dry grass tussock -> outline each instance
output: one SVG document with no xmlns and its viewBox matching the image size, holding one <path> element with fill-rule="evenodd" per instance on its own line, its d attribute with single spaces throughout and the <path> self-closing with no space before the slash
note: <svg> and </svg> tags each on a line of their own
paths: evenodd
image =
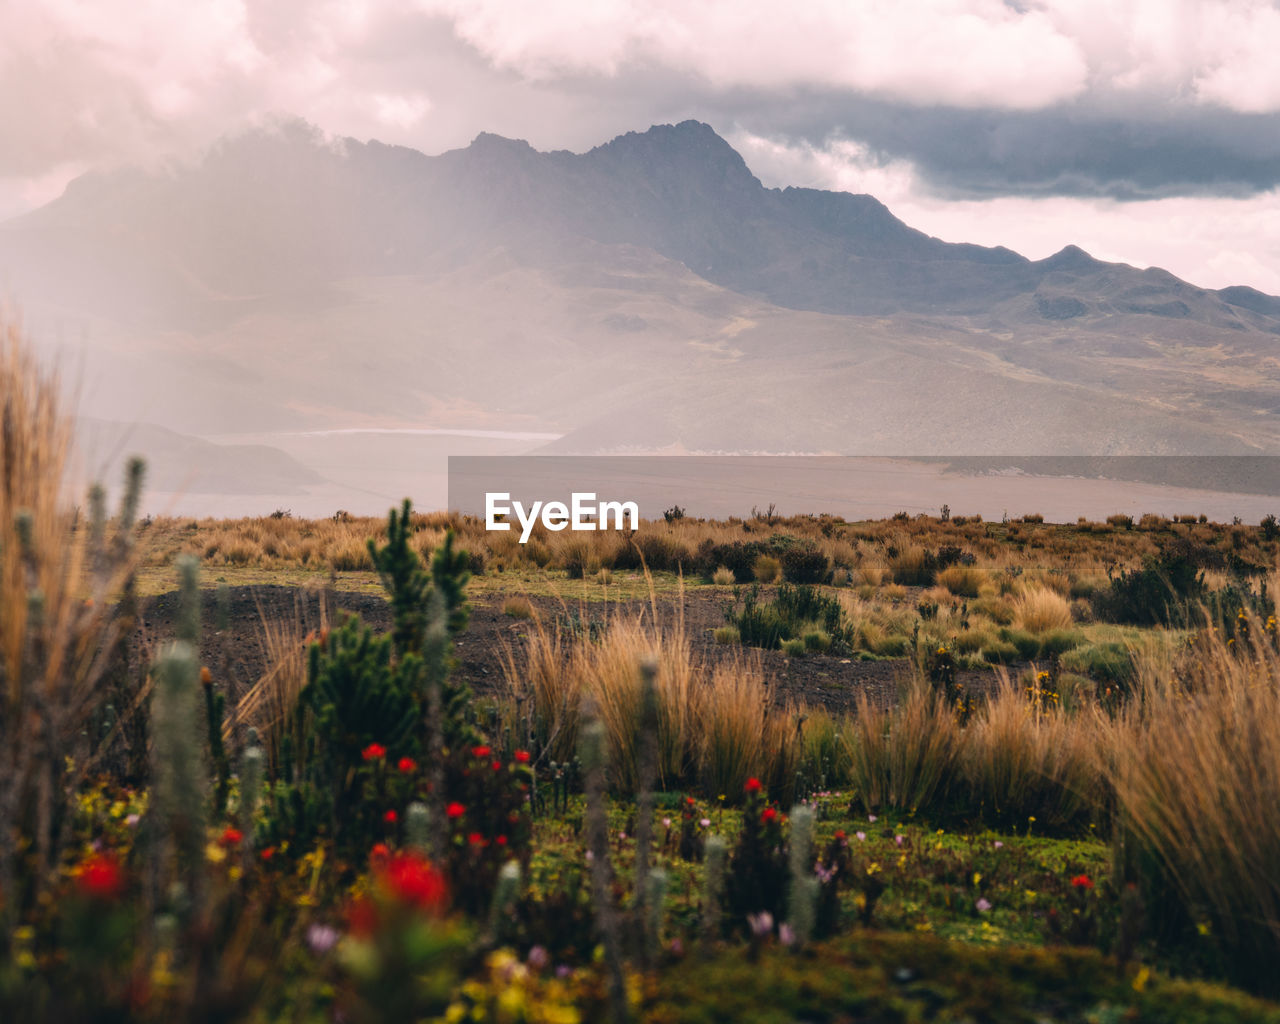
<svg viewBox="0 0 1280 1024">
<path fill-rule="evenodd" d="M 697 786 L 734 797 L 750 775 L 787 780 L 798 758 L 795 714 L 770 707 L 758 656 L 738 651 L 732 659 L 711 664 L 697 657 L 681 624 L 669 629 L 655 624 L 656 616 L 615 618 L 594 641 L 587 641 L 564 626 L 535 617 L 524 643 L 504 652 L 504 675 L 519 718 L 510 726 L 552 761 L 572 759 L 583 718 L 591 708 L 606 726 L 612 783 L 625 792 L 636 786 L 641 698 L 640 663 L 651 658 L 657 663 L 659 783 L 666 788 Z"/>
<path fill-rule="evenodd" d="M 280 764 L 280 746 L 285 733 L 296 725 L 292 718 L 300 694 L 308 681 L 308 650 L 311 642 L 326 633 L 329 627 L 328 605 L 322 594 L 317 619 L 310 621 L 304 600 L 296 600 L 294 616 L 290 617 L 268 615 L 259 604 L 259 640 L 265 657 L 266 671 L 239 699 L 224 721 L 223 732 L 225 740 L 237 740 L 247 728 L 255 728 L 265 745 L 270 765 Z"/>
<path fill-rule="evenodd" d="M 1057 591 L 1037 584 L 1032 584 L 1023 588 L 1022 592 L 1012 601 L 1013 621 L 1018 628 L 1037 634 L 1057 629 L 1068 629 L 1073 623 L 1070 601 Z"/>
<path fill-rule="evenodd" d="M 120 738 L 116 729 L 93 748 L 85 737 L 108 696 L 117 703 L 117 722 L 125 721 L 141 699 L 133 678 L 124 678 L 119 642 L 129 626 L 127 597 L 134 561 L 133 524 L 142 465 L 132 465 L 124 506 L 114 523 L 108 521 L 102 489 L 92 489 L 84 516 L 71 509 L 66 494 L 71 422 L 63 410 L 59 378 L 39 365 L 15 324 L 0 324 L 0 826 L 0 893 L 13 894 L 18 840 L 29 847 L 41 885 L 58 859 L 65 816 L 60 804 L 102 749 Z M 17 909 L 18 899 L 5 900 L 5 914 Z M 132 754 L 145 760 L 145 749 Z"/>
<path fill-rule="evenodd" d="M 1181 911 L 1189 921 L 1206 924 L 1240 981 L 1276 992 L 1273 964 L 1280 955 L 1280 821 L 1275 808 L 1280 805 L 1280 655 L 1255 621 L 1252 640 L 1230 645 L 1213 635 L 1197 637 L 1195 654 L 1185 661 L 1179 674 L 1170 676 L 1162 665 L 1141 673 L 1141 690 L 1111 734 L 1108 749 L 1121 825 L 1122 859 L 1130 871 L 1153 862 L 1159 867 L 1155 884 L 1167 881 L 1181 898 Z"/>
<path fill-rule="evenodd" d="M 1002 669 L 997 688 L 966 728 L 960 761 L 970 798 L 985 820 L 1006 827 L 1059 831 L 1083 824 L 1105 806 L 1104 762 L 1100 754 L 1104 738 L 1104 720 L 1094 706 L 1074 714 L 1038 708 Z"/>
<path fill-rule="evenodd" d="M 851 788 L 867 810 L 893 809 L 913 814 L 944 798 L 955 778 L 962 741 L 961 727 L 951 709 L 925 685 L 911 685 L 896 708 L 875 707 L 864 694 L 860 699 L 847 741 Z"/>
</svg>

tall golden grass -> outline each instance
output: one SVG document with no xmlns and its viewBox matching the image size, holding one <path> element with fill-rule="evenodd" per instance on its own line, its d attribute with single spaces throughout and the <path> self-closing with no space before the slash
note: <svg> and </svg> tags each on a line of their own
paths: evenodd
<svg viewBox="0 0 1280 1024">
<path fill-rule="evenodd" d="M 1100 814 L 1106 805 L 1103 758 L 1103 721 L 1093 707 L 1076 714 L 1036 706 L 1001 670 L 996 691 L 984 702 L 964 732 L 960 762 L 970 803 L 985 821 L 999 826 L 1055 832 L 1081 827 Z"/>
<path fill-rule="evenodd" d="M 667 629 L 657 624 L 657 615 L 615 618 L 598 639 L 588 641 L 536 616 L 524 642 L 504 653 L 504 672 L 509 692 L 522 720 L 516 723 L 552 761 L 571 759 L 585 714 L 595 714 L 607 729 L 611 784 L 628 792 L 637 786 L 641 687 L 638 666 L 651 658 L 658 666 L 656 681 L 659 702 L 658 767 L 660 784 L 666 788 L 700 787 L 735 800 L 748 777 L 774 778 L 792 784 L 799 755 L 795 713 L 771 708 L 759 659 L 739 650 L 727 661 L 708 662 L 696 656 L 681 623 Z"/>
<path fill-rule="evenodd" d="M 955 783 L 961 749 L 962 731 L 951 708 L 918 679 L 909 686 L 896 707 L 875 706 L 864 693 L 860 698 L 848 739 L 851 785 L 857 799 L 869 810 L 893 809 L 911 814 L 929 810 L 942 803 Z"/>
<path fill-rule="evenodd" d="M 0 670 L 0 893 L 5 915 L 11 919 L 21 898 L 15 875 L 18 846 L 29 847 L 35 861 L 34 883 L 40 888 L 58 861 L 65 796 L 96 752 L 84 740 L 91 722 L 101 710 L 122 629 L 120 609 L 114 601 L 133 566 L 133 521 L 141 469 L 135 469 L 122 512 L 113 527 L 107 523 L 103 492 L 91 492 L 88 515 L 80 516 L 68 501 L 71 422 L 64 410 L 58 373 L 41 367 L 15 323 L 0 325 Z M 123 687 L 116 697 L 132 705 L 135 695 Z M 120 707 L 117 715 L 122 719 L 132 708 Z"/>
<path fill-rule="evenodd" d="M 1119 822 L 1117 830 L 1121 867 L 1142 879 L 1152 891 L 1175 894 L 1184 918 L 1203 925 L 1222 949 L 1224 962 L 1239 982 L 1272 993 L 1280 990 L 1273 966 L 1280 957 L 1280 731 L 1280 658 L 1272 636 L 1254 619 L 1250 640 L 1227 643 L 1217 634 L 1197 637 L 1194 655 L 1187 658 L 1176 676 L 1160 670 L 1140 672 L 1141 690 L 1111 733 L 1108 750 Z"/>
<path fill-rule="evenodd" d="M 224 739 L 229 741 L 249 728 L 256 729 L 265 747 L 271 766 L 280 765 L 281 745 L 285 734 L 294 726 L 293 715 L 301 692 L 308 682 L 308 649 L 310 641 L 324 634 L 329 628 L 328 602 L 322 591 L 314 622 L 308 614 L 305 596 L 295 598 L 294 616 L 270 615 L 259 605 L 259 641 L 265 657 L 265 671 L 241 697 L 226 717 L 223 726 Z M 295 736 L 295 743 L 300 744 L 303 737 Z"/>
<path fill-rule="evenodd" d="M 1070 602 L 1060 593 L 1043 585 L 1030 584 L 1012 602 L 1014 623 L 1019 628 L 1036 634 L 1070 627 L 1073 622 Z"/>
</svg>

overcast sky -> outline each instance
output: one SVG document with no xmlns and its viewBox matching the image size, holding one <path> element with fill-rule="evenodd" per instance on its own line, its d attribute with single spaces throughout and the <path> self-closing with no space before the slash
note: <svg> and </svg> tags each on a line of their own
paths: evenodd
<svg viewBox="0 0 1280 1024">
<path fill-rule="evenodd" d="M 692 117 L 709 123 L 739 149 L 765 185 L 793 184 L 873 193 L 908 223 L 946 239 L 1007 245 L 1037 259 L 1073 242 L 1102 258 L 1165 267 L 1199 285 L 1243 283 L 1280 295 L 1280 5 L 1259 0 L 454 0 L 0 0 L 0 217 L 54 199 L 71 177 L 95 166 L 176 158 L 267 117 L 297 114 L 331 133 L 410 145 L 430 153 L 465 145 L 481 130 L 527 139 L 537 148 L 585 150 L 622 132 Z"/>
</svg>

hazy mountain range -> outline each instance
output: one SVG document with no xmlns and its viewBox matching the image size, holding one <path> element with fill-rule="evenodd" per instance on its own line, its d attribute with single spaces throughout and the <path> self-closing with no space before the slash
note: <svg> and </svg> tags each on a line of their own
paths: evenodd
<svg viewBox="0 0 1280 1024">
<path fill-rule="evenodd" d="M 1280 450 L 1280 300 L 1248 288 L 1201 289 L 1164 271 L 1101 262 L 1069 244 L 1047 260 L 1031 261 L 1007 249 L 945 243 L 912 229 L 871 196 L 762 186 L 736 152 L 707 125 L 691 121 L 622 136 L 585 154 L 536 152 L 525 143 L 482 133 L 468 148 L 434 156 L 375 142 L 331 141 L 298 122 L 225 140 L 192 165 L 86 175 L 48 206 L 0 225 L 0 289 L 20 303 L 30 333 L 83 359 L 81 399 L 86 414 L 205 436 L 377 427 L 475 429 L 560 434 L 547 451 L 838 452 L 852 454 L 1268 454 Z"/>
</svg>

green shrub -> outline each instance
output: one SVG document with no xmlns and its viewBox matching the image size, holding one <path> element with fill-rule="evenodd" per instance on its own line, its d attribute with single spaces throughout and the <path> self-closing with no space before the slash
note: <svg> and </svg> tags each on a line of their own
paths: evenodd
<svg viewBox="0 0 1280 1024">
<path fill-rule="evenodd" d="M 1022 660 L 1031 660 L 1039 656 L 1041 648 L 1041 642 L 1039 637 L 1027 631 L 1011 628 L 1003 628 L 999 634 L 1002 641 L 1013 646 Z"/>
<path fill-rule="evenodd" d="M 1207 594 L 1203 573 L 1186 550 L 1167 550 L 1157 557 L 1147 557 L 1140 569 L 1122 570 L 1110 578 L 1110 586 L 1093 594 L 1093 607 L 1096 616 L 1103 621 L 1146 626 L 1179 625 L 1187 623 L 1190 605 L 1204 600 Z"/>
<path fill-rule="evenodd" d="M 826 582 L 830 574 L 830 563 L 825 553 L 813 547 L 794 547 L 783 551 L 781 558 L 782 574 L 787 581 L 798 584 L 818 584 Z"/>
<path fill-rule="evenodd" d="M 1084 635 L 1074 630 L 1054 630 L 1040 637 L 1040 650 L 1038 656 L 1044 658 L 1050 658 L 1061 655 L 1084 644 Z"/>
<path fill-rule="evenodd" d="M 806 652 L 807 646 L 804 640 L 796 638 L 782 641 L 781 646 L 782 652 L 788 657 L 798 657 L 803 656 Z"/>
<path fill-rule="evenodd" d="M 1104 642 L 1074 649 L 1063 654 L 1061 661 L 1062 667 L 1071 672 L 1083 674 L 1101 683 L 1127 688 L 1136 676 L 1133 655 L 1125 644 L 1117 642 Z"/>
<path fill-rule="evenodd" d="M 821 630 L 813 630 L 805 633 L 802 639 L 804 645 L 807 650 L 820 653 L 824 653 L 830 649 L 832 642 L 830 635 Z"/>
<path fill-rule="evenodd" d="M 719 645 L 734 645 L 740 643 L 741 639 L 739 630 L 733 626 L 726 625 L 718 628 L 714 631 L 713 635 L 715 643 Z"/>
<path fill-rule="evenodd" d="M 773 556 L 761 554 L 756 559 L 753 565 L 753 574 L 756 582 L 768 584 L 776 582 L 780 579 L 782 572 L 782 565 L 780 560 Z"/>
</svg>

